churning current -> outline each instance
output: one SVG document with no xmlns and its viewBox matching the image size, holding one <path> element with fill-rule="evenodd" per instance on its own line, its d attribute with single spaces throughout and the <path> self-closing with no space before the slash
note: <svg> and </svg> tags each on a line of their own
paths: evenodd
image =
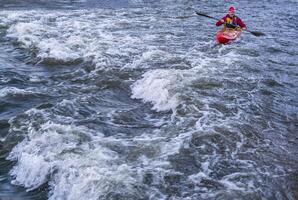
<svg viewBox="0 0 298 200">
<path fill-rule="evenodd" d="M 298 199 L 298 72 L 297 12 L 298 2 L 294 0 L 268 1 L 241 0 L 236 2 L 232 1 L 168 0 L 159 1 L 141 0 L 114 0 L 110 1 L 80 0 L 49 0 L 7 1 L 1 0 L 0 5 L 0 200 L 117 200 L 187 200 L 232 199 L 293 200 Z M 235 6 L 238 14 L 246 24 L 248 29 L 265 33 L 264 37 L 256 37 L 247 32 L 242 33 L 241 39 L 229 45 L 216 45 L 215 34 L 218 29 L 213 20 L 195 15 L 194 11 L 201 11 L 217 18 L 222 17 L 231 4 Z"/>
</svg>

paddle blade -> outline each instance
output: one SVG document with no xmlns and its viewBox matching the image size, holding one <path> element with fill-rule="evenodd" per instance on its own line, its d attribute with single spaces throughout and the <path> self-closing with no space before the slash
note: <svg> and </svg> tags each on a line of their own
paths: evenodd
<svg viewBox="0 0 298 200">
<path fill-rule="evenodd" d="M 249 32 L 255 36 L 259 37 L 260 36 L 265 36 L 265 34 L 261 32 L 255 31 L 251 31 Z"/>
</svg>

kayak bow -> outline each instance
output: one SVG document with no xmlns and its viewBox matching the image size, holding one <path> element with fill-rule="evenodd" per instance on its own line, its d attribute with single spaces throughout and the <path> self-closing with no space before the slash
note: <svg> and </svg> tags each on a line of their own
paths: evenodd
<svg viewBox="0 0 298 200">
<path fill-rule="evenodd" d="M 216 34 L 216 39 L 218 43 L 223 44 L 228 44 L 240 37 L 242 31 L 241 30 L 237 30 L 231 29 L 233 30 L 225 29 L 221 29 L 223 30 L 219 30 Z"/>
</svg>

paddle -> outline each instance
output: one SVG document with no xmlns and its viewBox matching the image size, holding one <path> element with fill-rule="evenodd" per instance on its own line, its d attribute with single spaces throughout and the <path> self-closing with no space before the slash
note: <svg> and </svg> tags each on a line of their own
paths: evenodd
<svg viewBox="0 0 298 200">
<path fill-rule="evenodd" d="M 252 31 L 245 29 L 243 29 L 243 30 L 248 32 L 252 34 L 253 35 L 258 37 L 259 36 L 264 36 L 265 34 L 261 32 L 256 31 Z M 200 16 L 202 16 L 213 19 L 218 21 L 220 20 L 216 18 L 205 14 L 204 13 L 200 13 L 196 11 L 195 13 Z M 228 24 L 235 27 L 241 28 L 241 27 L 231 24 Z M 229 23 L 224 23 L 227 24 Z"/>
</svg>

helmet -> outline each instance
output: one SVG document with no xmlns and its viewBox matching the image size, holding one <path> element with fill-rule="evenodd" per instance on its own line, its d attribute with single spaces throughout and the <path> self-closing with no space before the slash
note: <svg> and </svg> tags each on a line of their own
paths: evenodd
<svg viewBox="0 0 298 200">
<path fill-rule="evenodd" d="M 234 6 L 230 6 L 228 10 L 230 12 L 235 12 L 235 7 Z"/>
</svg>

